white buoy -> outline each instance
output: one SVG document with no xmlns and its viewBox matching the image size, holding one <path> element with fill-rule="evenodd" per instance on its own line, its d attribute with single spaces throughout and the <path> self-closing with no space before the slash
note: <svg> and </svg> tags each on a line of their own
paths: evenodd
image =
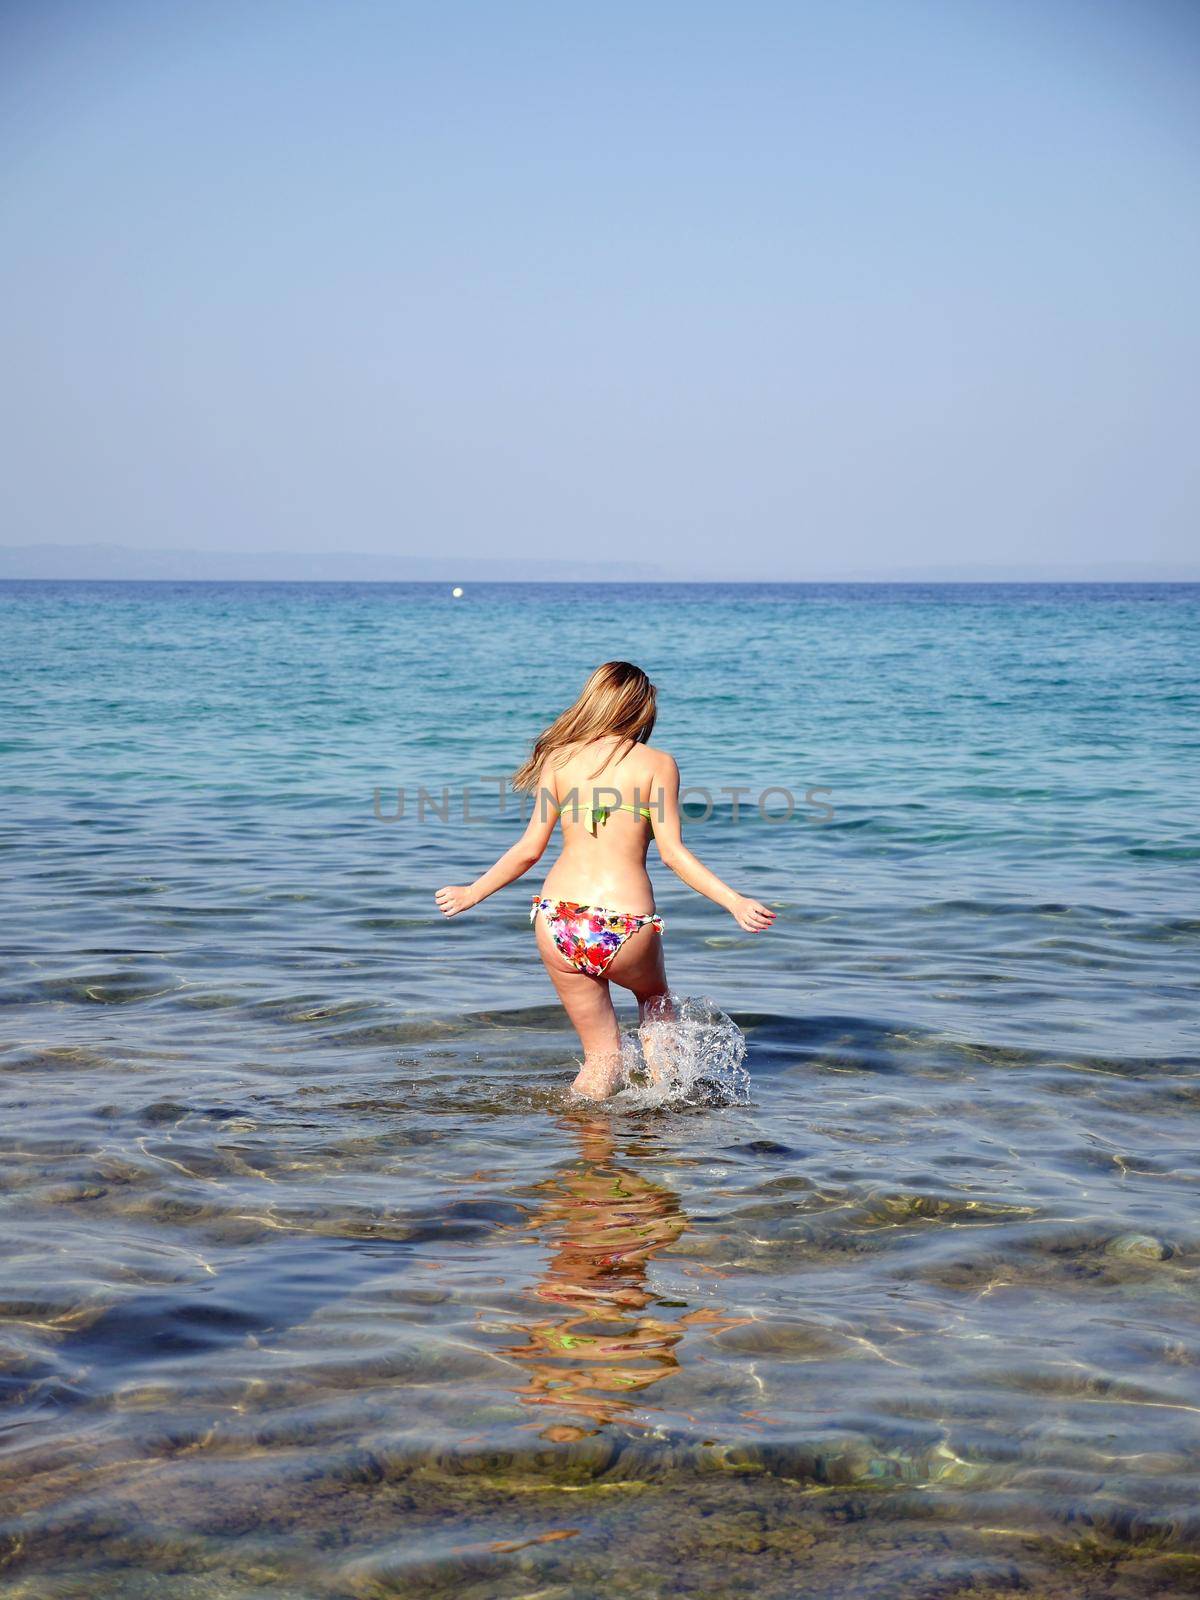
<svg viewBox="0 0 1200 1600">
<path fill-rule="evenodd" d="M 461 598 L 465 591 L 460 587 L 455 586 L 452 590 L 452 597 L 456 598 Z"/>
</svg>

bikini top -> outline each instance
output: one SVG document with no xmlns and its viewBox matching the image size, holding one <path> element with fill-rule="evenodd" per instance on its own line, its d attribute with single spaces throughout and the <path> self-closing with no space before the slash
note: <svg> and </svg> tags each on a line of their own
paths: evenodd
<svg viewBox="0 0 1200 1600">
<path fill-rule="evenodd" d="M 643 818 L 653 826 L 651 808 L 625 805 L 595 807 L 581 803 L 573 804 L 569 803 L 560 807 L 558 814 L 560 818 L 569 810 L 573 813 L 587 813 L 590 817 L 589 829 L 595 835 L 597 823 L 605 826 L 613 810 L 626 811 Z"/>
</svg>

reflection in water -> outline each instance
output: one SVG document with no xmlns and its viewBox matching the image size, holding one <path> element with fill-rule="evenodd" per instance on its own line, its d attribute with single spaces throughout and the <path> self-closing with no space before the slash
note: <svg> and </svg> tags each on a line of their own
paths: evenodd
<svg viewBox="0 0 1200 1600">
<path fill-rule="evenodd" d="M 637 1427 L 646 1425 L 635 1413 L 635 1399 L 681 1366 L 677 1349 L 690 1329 L 703 1325 L 710 1334 L 746 1321 L 706 1308 L 671 1317 L 660 1314 L 679 1305 L 659 1297 L 647 1283 L 647 1266 L 656 1253 L 679 1239 L 689 1225 L 676 1192 L 616 1163 L 611 1124 L 601 1116 L 568 1122 L 579 1139 L 579 1160 L 535 1188 L 541 1200 L 531 1224 L 553 1250 L 544 1274 L 534 1292 L 539 1300 L 570 1313 L 516 1326 L 528 1341 L 505 1351 L 529 1365 L 530 1378 L 517 1393 L 522 1401 L 602 1424 L 620 1419 Z M 554 1422 L 543 1431 L 543 1437 L 563 1442 L 597 1430 Z"/>
</svg>

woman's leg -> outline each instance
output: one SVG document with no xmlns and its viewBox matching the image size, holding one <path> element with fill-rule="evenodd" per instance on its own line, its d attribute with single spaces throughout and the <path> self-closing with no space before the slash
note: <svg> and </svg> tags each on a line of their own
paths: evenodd
<svg viewBox="0 0 1200 1600">
<path fill-rule="evenodd" d="M 606 969 L 604 976 L 634 993 L 639 1003 L 639 1016 L 643 1015 L 648 1002 L 667 993 L 662 935 L 652 926 L 646 925 L 625 941 Z"/>
<path fill-rule="evenodd" d="M 672 1015 L 661 1003 L 668 993 L 662 937 L 654 927 L 645 926 L 627 940 L 606 970 L 606 975 L 634 993 L 638 1001 L 640 1025 L 646 1023 L 648 1007 L 658 1019 Z M 640 1034 L 645 1062 L 652 1081 L 660 1086 L 667 1078 L 669 1064 L 653 1029 L 642 1027 Z"/>
<path fill-rule="evenodd" d="M 575 969 L 558 951 L 542 916 L 538 915 L 535 925 L 538 948 L 559 997 L 579 1037 L 584 1054 L 583 1064 L 572 1086 L 579 1093 L 594 1099 L 608 1098 L 619 1085 L 622 1074 L 620 1031 L 606 978 L 594 978 Z"/>
</svg>

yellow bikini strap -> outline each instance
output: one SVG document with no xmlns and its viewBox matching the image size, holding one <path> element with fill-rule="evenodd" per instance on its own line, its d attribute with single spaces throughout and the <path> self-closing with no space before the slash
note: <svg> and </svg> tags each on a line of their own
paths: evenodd
<svg viewBox="0 0 1200 1600">
<path fill-rule="evenodd" d="M 595 835 L 597 821 L 602 825 L 606 824 L 613 810 L 621 810 L 642 817 L 653 827 L 652 814 L 648 807 L 636 807 L 624 804 L 613 807 L 604 806 L 596 807 L 579 803 L 574 806 L 561 806 L 559 812 L 560 817 L 568 810 L 588 813 L 591 819 L 590 830 Z"/>
</svg>

